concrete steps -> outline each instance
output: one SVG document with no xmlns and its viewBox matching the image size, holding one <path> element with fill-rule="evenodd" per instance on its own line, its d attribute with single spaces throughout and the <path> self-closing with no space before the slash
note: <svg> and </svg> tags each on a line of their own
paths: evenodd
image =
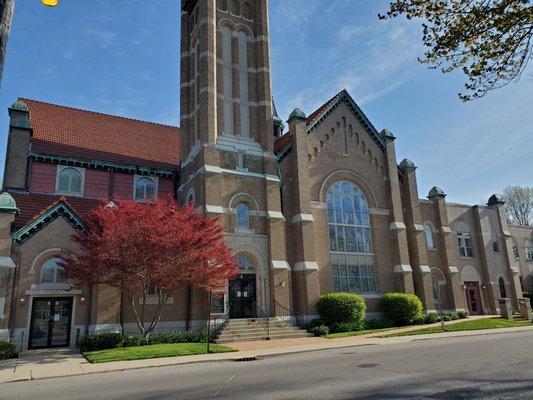
<svg viewBox="0 0 533 400">
<path fill-rule="evenodd" d="M 252 319 L 242 319 L 230 320 L 222 331 L 214 341 L 219 344 L 241 341 L 258 341 L 267 339 L 267 332 L 265 326 L 268 319 L 264 318 L 259 321 Z M 309 337 L 313 335 L 292 325 L 286 321 L 276 318 L 268 318 L 269 326 L 270 339 L 283 339 Z"/>
</svg>

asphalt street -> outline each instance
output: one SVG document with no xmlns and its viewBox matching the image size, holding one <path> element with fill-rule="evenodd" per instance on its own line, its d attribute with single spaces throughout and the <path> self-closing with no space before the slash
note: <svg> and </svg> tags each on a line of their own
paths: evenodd
<svg viewBox="0 0 533 400">
<path fill-rule="evenodd" d="M 406 343 L 346 348 L 267 358 L 255 361 L 202 363 L 63 378 L 12 383 L 0 385 L 0 399 L 78 400 L 87 399 L 122 399 L 135 400 L 170 399 L 174 400 L 187 399 L 277 399 L 452 399 L 533 399 L 533 331 L 457 338 L 421 340 Z"/>
</svg>

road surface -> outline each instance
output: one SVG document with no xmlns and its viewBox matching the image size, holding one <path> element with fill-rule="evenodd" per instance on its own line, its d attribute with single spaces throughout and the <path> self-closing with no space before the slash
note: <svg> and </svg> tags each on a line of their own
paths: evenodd
<svg viewBox="0 0 533 400">
<path fill-rule="evenodd" d="M 234 400 L 293 399 L 455 399 L 533 399 L 533 331 L 471 337 L 422 340 L 399 344 L 367 346 L 296 354 L 245 362 L 213 362 L 80 376 L 65 378 L 12 383 L 0 385 L 0 399 L 38 400 L 126 399 L 131 400 L 150 399 L 179 400 L 230 399 Z"/>
</svg>

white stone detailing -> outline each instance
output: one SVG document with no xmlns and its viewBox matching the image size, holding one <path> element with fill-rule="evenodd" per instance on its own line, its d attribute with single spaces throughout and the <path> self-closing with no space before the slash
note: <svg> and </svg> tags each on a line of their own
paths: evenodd
<svg viewBox="0 0 533 400">
<path fill-rule="evenodd" d="M 292 222 L 292 223 L 307 222 L 314 222 L 314 219 L 312 215 L 310 214 L 305 214 L 301 213 L 294 216 L 293 215 Z"/>
<path fill-rule="evenodd" d="M 255 38 L 255 39 L 257 42 L 261 41 L 268 42 L 268 36 L 264 35 L 260 35 Z"/>
<path fill-rule="evenodd" d="M 405 230 L 406 228 L 405 224 L 402 222 L 392 222 L 390 225 L 390 230 Z"/>
<path fill-rule="evenodd" d="M 327 207 L 326 203 L 324 202 L 315 201 L 311 201 L 311 208 L 316 209 L 326 209 Z"/>
<path fill-rule="evenodd" d="M 410 265 L 395 265 L 394 268 L 394 272 L 397 273 L 407 273 L 412 272 L 412 269 Z"/>
<path fill-rule="evenodd" d="M 275 175 L 265 174 L 264 176 L 267 181 L 275 182 L 279 183 L 280 181 L 279 177 Z"/>
<path fill-rule="evenodd" d="M 272 260 L 271 265 L 273 270 L 290 270 L 290 266 L 289 265 L 286 261 L 282 261 Z"/>
<path fill-rule="evenodd" d="M 368 299 L 379 299 L 383 298 L 383 295 L 379 294 L 361 294 L 362 297 Z"/>
<path fill-rule="evenodd" d="M 519 271 L 517 267 L 512 267 L 510 268 L 513 274 L 514 275 L 518 275 L 519 273 Z"/>
<path fill-rule="evenodd" d="M 260 144 L 251 138 L 246 138 L 238 136 L 226 135 L 220 135 L 217 140 L 216 147 L 220 150 L 236 152 L 240 151 L 249 154 L 260 156 L 262 156 L 264 152 L 263 151 Z"/>
<path fill-rule="evenodd" d="M 503 235 L 507 237 L 511 237 L 512 236 L 510 232 L 510 231 L 507 230 L 503 230 Z"/>
<path fill-rule="evenodd" d="M 458 274 L 459 272 L 458 268 L 455 266 L 449 266 L 448 268 L 448 272 L 452 274 Z"/>
<path fill-rule="evenodd" d="M 414 227 L 414 231 L 419 232 L 423 232 L 424 230 L 424 226 L 420 224 L 414 224 L 413 227 Z"/>
<path fill-rule="evenodd" d="M 159 304 L 159 296 L 157 295 L 147 295 L 146 298 L 146 305 L 155 305 Z M 169 297 L 166 302 L 165 304 L 174 304 L 174 299 L 173 297 Z M 139 304 L 142 305 L 143 305 L 143 299 L 142 297 L 138 299 Z"/>
<path fill-rule="evenodd" d="M 210 205 L 206 205 L 205 208 L 206 213 L 220 214 L 224 214 L 224 208 L 221 206 Z"/>
<path fill-rule="evenodd" d="M 431 273 L 431 269 L 430 268 L 428 265 L 420 265 L 419 268 L 421 273 Z"/>
<path fill-rule="evenodd" d="M 442 229 L 441 229 L 444 234 L 451 234 L 452 232 L 451 228 L 446 226 L 443 226 Z"/>
<path fill-rule="evenodd" d="M 54 289 L 50 288 L 46 289 L 44 288 L 40 288 L 42 289 L 33 289 L 25 290 L 25 295 L 36 295 L 40 296 L 44 295 L 57 296 L 67 296 L 80 295 L 83 293 L 82 290 L 76 289 L 69 290 L 59 289 Z"/>
<path fill-rule="evenodd" d="M 207 165 L 206 164 L 203 168 L 203 172 L 204 171 L 208 173 L 214 173 L 218 174 L 222 173 L 222 168 L 221 168 L 217 166 Z"/>
<path fill-rule="evenodd" d="M 269 219 L 285 219 L 284 215 L 281 212 L 277 211 L 267 211 L 267 215 Z"/>
<path fill-rule="evenodd" d="M 390 212 L 388 209 L 378 208 L 369 208 L 369 214 L 376 215 L 390 216 Z"/>
<path fill-rule="evenodd" d="M 13 261 L 10 257 L 0 257 L 0 267 L 9 268 L 15 268 L 15 264 Z"/>
<path fill-rule="evenodd" d="M 270 107 L 272 103 L 271 100 L 263 100 L 258 102 L 258 106 L 268 106 Z"/>
<path fill-rule="evenodd" d="M 318 264 L 315 262 L 299 262 L 295 264 L 293 270 L 296 271 L 304 271 L 319 270 Z"/>
</svg>

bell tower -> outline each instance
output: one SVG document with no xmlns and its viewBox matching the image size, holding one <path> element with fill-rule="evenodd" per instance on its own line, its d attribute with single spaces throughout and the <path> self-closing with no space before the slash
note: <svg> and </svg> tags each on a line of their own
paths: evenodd
<svg viewBox="0 0 533 400">
<path fill-rule="evenodd" d="M 227 242 L 234 248 L 236 255 L 246 256 L 252 261 L 256 276 L 256 303 L 275 316 L 277 304 L 291 308 L 289 266 L 286 261 L 285 221 L 281 208 L 280 183 L 277 160 L 273 153 L 273 112 L 271 88 L 267 0 L 182 0 L 181 31 L 181 147 L 182 170 L 178 198 L 185 203 L 193 201 L 196 207 L 209 215 L 220 216 L 225 225 Z"/>
</svg>

